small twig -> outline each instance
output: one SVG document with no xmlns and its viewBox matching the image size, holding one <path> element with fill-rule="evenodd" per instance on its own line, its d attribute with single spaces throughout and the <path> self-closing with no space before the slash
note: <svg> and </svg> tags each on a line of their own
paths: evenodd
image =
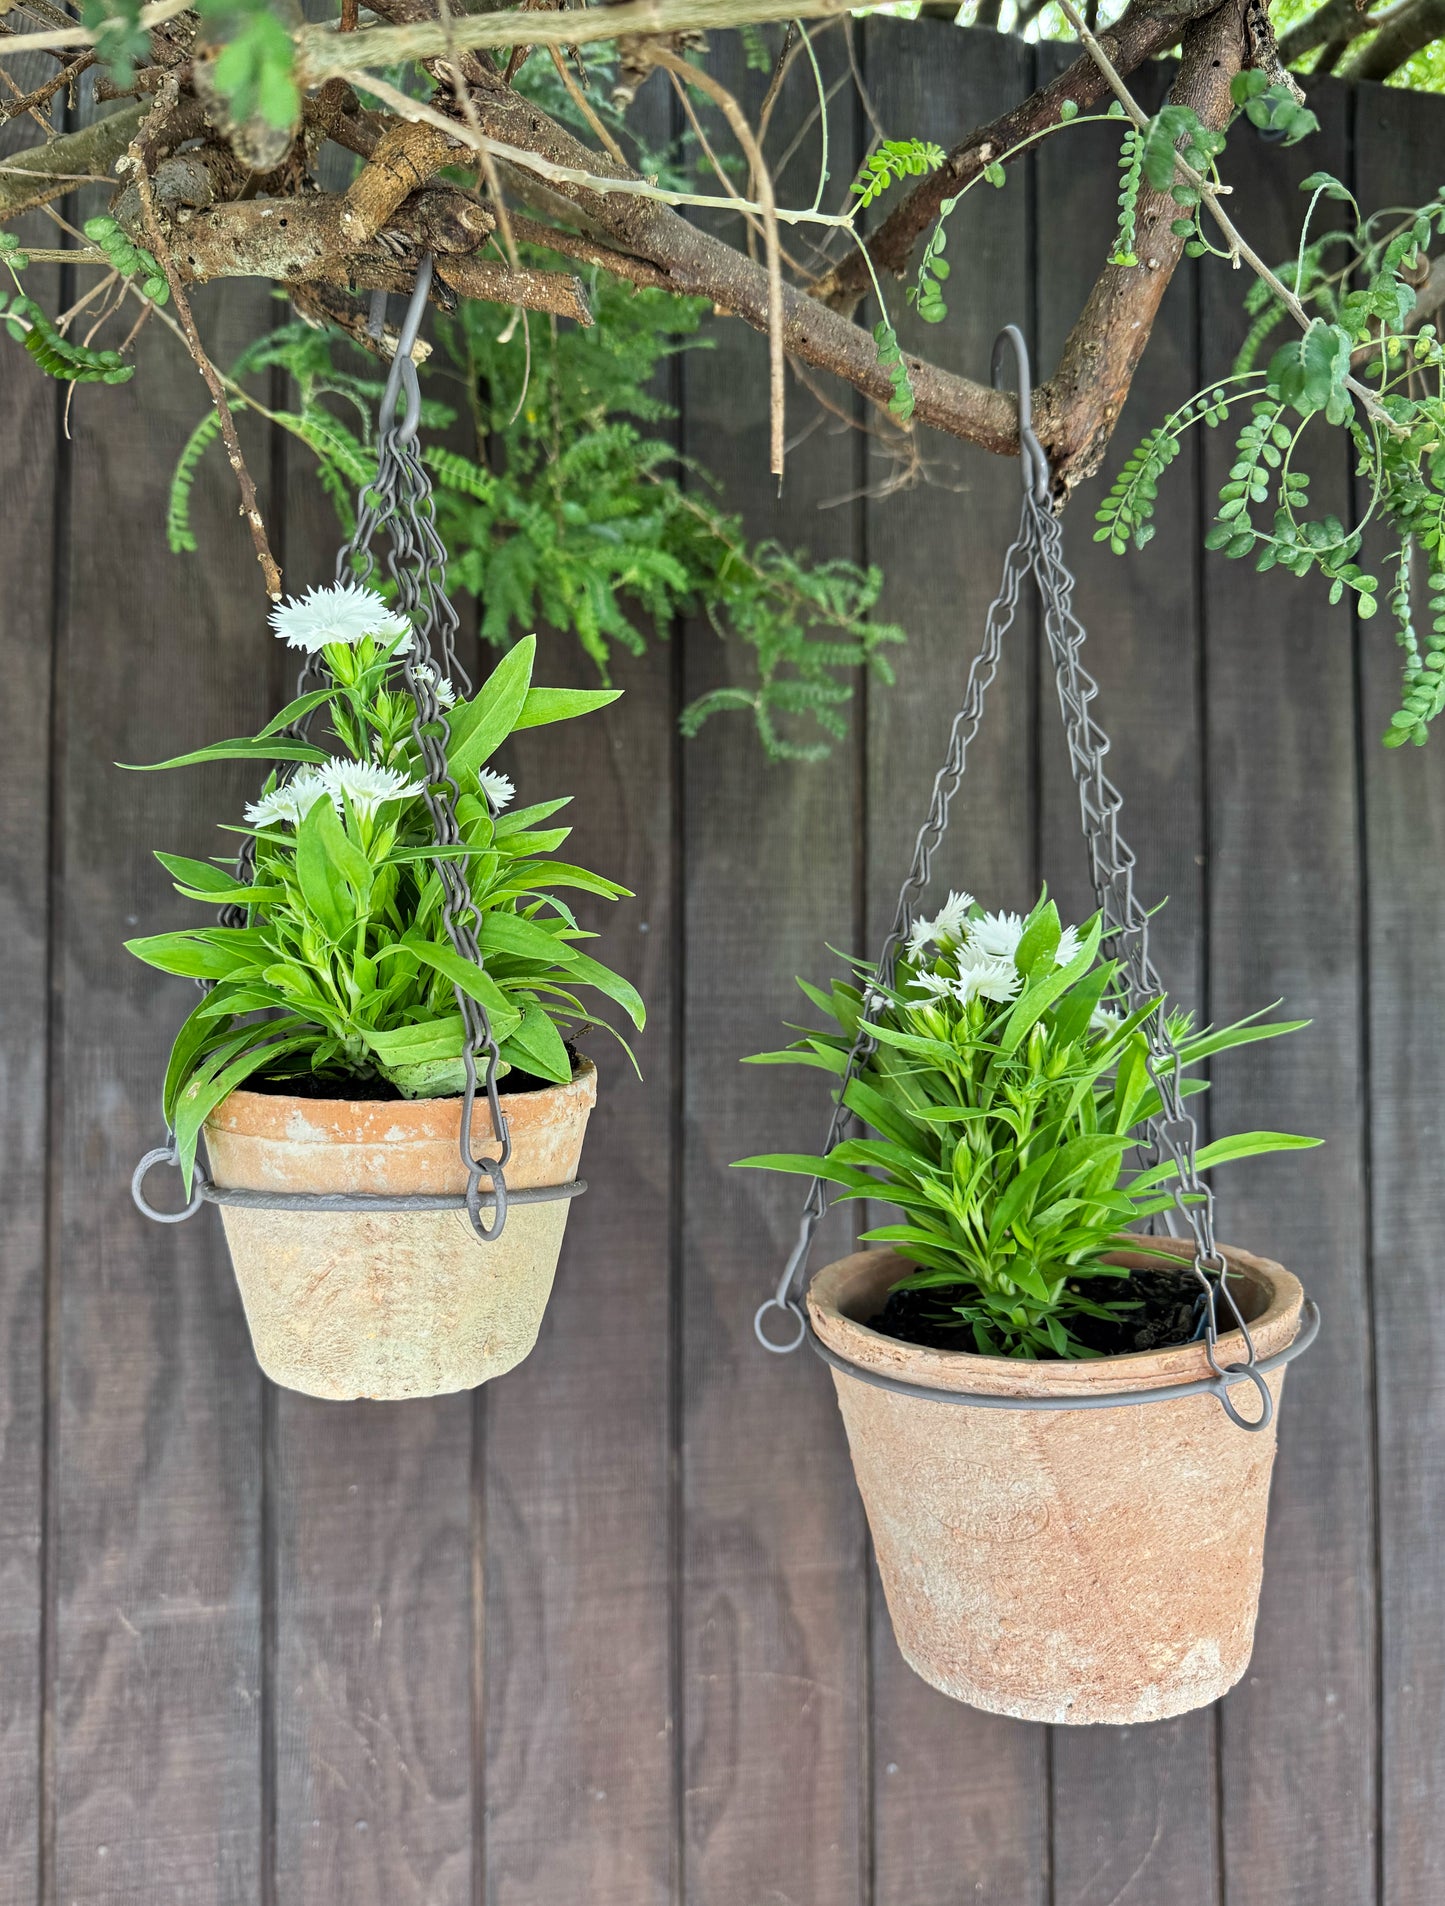
<svg viewBox="0 0 1445 1906">
<path fill-rule="evenodd" d="M 780 53 L 759 111 L 758 136 L 760 143 L 765 138 L 772 111 L 785 79 L 799 35 L 798 21 L 789 20 Z"/>
<path fill-rule="evenodd" d="M 77 25 L 73 27 L 15 36 L 8 40 L 4 50 L 7 57 L 18 52 L 93 45 L 105 28 Z M 189 10 L 195 0 L 154 0 L 153 4 L 142 9 L 138 23 L 142 30 L 159 25 Z"/>
<path fill-rule="evenodd" d="M 782 482 L 785 458 L 785 414 L 786 394 L 781 255 L 776 202 L 772 178 L 753 130 L 735 97 L 710 74 L 660 46 L 650 52 L 655 62 L 699 88 L 720 108 L 749 163 L 751 181 L 762 210 L 768 278 L 768 337 L 770 361 L 770 470 Z"/>
<path fill-rule="evenodd" d="M 579 85 L 569 72 L 561 50 L 555 46 L 549 46 L 548 50 L 555 69 L 570 97 L 606 151 L 620 165 L 628 167 L 626 156 L 589 101 Z"/>
<path fill-rule="evenodd" d="M 177 104 L 179 88 L 173 76 L 166 81 L 157 96 L 156 105 L 129 148 L 130 168 L 137 187 L 148 242 L 165 275 L 188 349 L 209 392 L 216 411 L 224 447 L 240 491 L 240 512 L 249 528 L 269 598 L 276 600 L 281 596 L 281 573 L 270 547 L 253 480 L 245 461 L 221 376 L 205 350 L 156 211 L 145 147 Z"/>
<path fill-rule="evenodd" d="M 44 84 L 22 98 L 11 103 L 0 116 L 0 124 L 15 117 L 23 110 L 33 110 L 49 103 L 55 94 L 68 86 L 96 62 L 95 52 L 87 52 L 79 58 L 63 67 Z M 9 49 L 0 47 L 0 52 L 8 53 Z"/>
</svg>

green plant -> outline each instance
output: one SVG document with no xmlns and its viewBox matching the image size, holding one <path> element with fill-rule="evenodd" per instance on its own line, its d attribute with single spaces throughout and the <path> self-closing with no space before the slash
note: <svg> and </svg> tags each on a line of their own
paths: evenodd
<svg viewBox="0 0 1445 1906">
<path fill-rule="evenodd" d="M 1101 924 L 1064 928 L 1046 895 L 1028 917 L 986 913 L 966 894 L 951 894 L 937 918 L 916 922 L 889 986 L 859 965 L 860 985 L 835 980 L 829 993 L 800 980 L 804 993 L 838 1030 L 808 1031 L 785 1051 L 762 1054 L 753 1063 L 800 1063 L 842 1077 L 861 1020 L 876 1045 L 844 1093 L 844 1103 L 875 1135 L 841 1140 L 826 1156 L 769 1153 L 740 1164 L 817 1177 L 839 1187 L 841 1200 L 875 1200 L 901 1208 L 902 1218 L 866 1230 L 863 1239 L 890 1244 L 919 1269 L 893 1288 L 931 1292 L 941 1306 L 935 1321 L 954 1325 L 980 1353 L 1021 1357 L 1089 1355 L 1070 1329 L 1080 1316 L 1122 1318 L 1129 1296 L 1106 1289 L 1129 1275 L 1107 1259 L 1120 1230 L 1174 1204 L 1172 1161 L 1140 1169 L 1127 1163 L 1161 1101 L 1148 1072 L 1146 1025 L 1165 1008 L 1157 998 L 1125 1013 L 1119 962 L 1100 958 Z M 1240 1044 L 1296 1030 L 1306 1022 L 1246 1022 L 1195 1034 L 1186 1015 L 1167 1016 L 1183 1069 Z M 1267 1130 L 1220 1138 L 1198 1151 L 1199 1168 L 1318 1141 Z M 1206 1090 L 1205 1080 L 1184 1078 L 1185 1095 Z"/>
<path fill-rule="evenodd" d="M 1394 580 L 1388 599 L 1404 654 L 1401 700 L 1383 739 L 1388 746 L 1425 742 L 1429 725 L 1445 708 L 1445 371 L 1445 360 L 1434 323 L 1411 324 L 1427 243 L 1445 232 L 1445 189 L 1425 206 L 1362 218 L 1347 187 L 1324 171 L 1302 182 L 1311 196 L 1296 257 L 1279 268 L 1278 282 L 1303 303 L 1310 321 L 1259 368 L 1261 347 L 1286 314 L 1281 297 L 1258 286 L 1245 301 L 1252 323 L 1232 372 L 1179 407 L 1136 448 L 1097 511 L 1097 537 L 1119 554 L 1150 539 L 1159 479 L 1193 422 L 1216 426 L 1238 405 L 1246 410 L 1206 547 L 1267 570 L 1278 565 L 1301 577 L 1316 569 L 1327 579 L 1332 604 L 1351 591 L 1360 618 L 1376 613 L 1382 569 Z M 1301 446 L 1311 425 L 1345 429 L 1353 443 L 1368 497 L 1355 523 L 1312 512 Z M 1310 227 L 1317 208 L 1328 199 L 1347 204 L 1359 223 L 1310 241 Z M 1419 555 L 1429 572 L 1429 616 L 1422 649 L 1409 582 Z M 1366 569 L 1359 560 L 1372 522 L 1391 532 L 1379 564 Z M 1373 397 L 1373 411 L 1359 402 L 1360 377 Z"/>
<path fill-rule="evenodd" d="M 507 813 L 512 783 L 486 765 L 513 732 L 585 714 L 616 699 L 613 691 L 532 687 L 533 640 L 516 644 L 473 698 L 458 701 L 447 683 L 434 684 L 447 723 L 447 754 L 485 971 L 456 954 L 445 929 L 438 849 L 423 797 L 412 698 L 397 677 L 398 658 L 413 642 L 408 623 L 367 588 L 340 584 L 278 609 L 272 618 L 281 637 L 320 655 L 327 679 L 283 709 L 257 736 L 219 742 L 155 765 L 166 769 L 234 758 L 290 764 L 289 779 L 273 771 L 238 832 L 255 842 L 254 866 L 157 854 L 184 898 L 243 911 L 244 923 L 187 929 L 129 941 L 128 950 L 149 965 L 209 986 L 176 1035 L 164 1083 L 164 1110 L 188 1184 L 198 1135 L 207 1114 L 247 1077 L 313 1074 L 339 1083 L 383 1077 L 409 1097 L 443 1096 L 463 1089 L 463 1029 L 456 988 L 485 1006 L 500 1044 L 502 1066 L 558 1083 L 571 1079 L 572 1063 L 564 1036 L 591 1023 L 576 989 L 598 992 L 642 1026 L 643 1004 L 630 983 L 582 951 L 587 938 L 560 892 L 568 888 L 615 900 L 627 890 L 589 870 L 553 858 L 570 830 L 549 825 L 568 801 L 550 800 Z M 293 723 L 326 719 L 340 754 L 298 737 Z"/>
<path fill-rule="evenodd" d="M 681 717 L 688 735 L 718 711 L 747 711 L 773 758 L 818 759 L 844 732 L 857 669 L 892 682 L 886 648 L 903 640 L 902 629 L 872 617 L 882 573 L 747 539 L 739 518 L 717 505 L 707 473 L 649 430 L 675 414 L 654 388 L 659 367 L 693 340 L 704 306 L 653 291 L 630 293 L 600 275 L 592 286 L 598 321 L 592 328 L 531 326 L 529 374 L 514 344 L 501 338 L 491 307 L 468 302 L 441 329 L 441 350 L 424 372 L 424 423 L 437 434 L 457 420 L 451 396 L 472 428 L 470 452 L 429 444 L 425 454 L 436 484 L 437 524 L 449 552 L 448 585 L 454 594 L 476 597 L 482 637 L 500 648 L 540 622 L 574 634 L 606 682 L 614 646 L 636 655 L 680 617 L 699 616 L 749 656 L 754 680 L 703 695 Z M 305 444 L 345 527 L 351 524 L 350 498 L 375 468 L 369 420 L 382 386 L 368 368 L 346 369 L 349 346 L 340 334 L 296 323 L 253 345 L 232 370 L 234 384 L 279 365 L 294 377 L 298 401 L 287 410 L 265 412 Z M 218 431 L 208 412 L 182 452 L 173 481 L 167 521 L 173 550 L 195 549 L 187 505 L 200 459 Z"/>
</svg>

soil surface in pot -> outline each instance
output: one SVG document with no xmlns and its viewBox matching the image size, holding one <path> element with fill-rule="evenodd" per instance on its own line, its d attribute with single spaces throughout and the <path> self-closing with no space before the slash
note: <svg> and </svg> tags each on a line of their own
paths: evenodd
<svg viewBox="0 0 1445 1906">
<path fill-rule="evenodd" d="M 1123 1300 L 1134 1306 L 1117 1321 L 1081 1316 L 1070 1321 L 1073 1336 L 1096 1355 L 1113 1356 L 1179 1346 L 1193 1340 L 1202 1314 L 1202 1292 L 1192 1270 L 1138 1270 L 1122 1281 L 1089 1279 L 1091 1296 L 1106 1290 L 1110 1301 Z M 896 1340 L 926 1348 L 974 1354 L 970 1326 L 938 1321 L 945 1309 L 936 1290 L 891 1292 L 882 1310 L 866 1321 L 868 1328 Z"/>
<path fill-rule="evenodd" d="M 288 1077 L 274 1078 L 254 1076 L 245 1082 L 245 1090 L 266 1094 L 324 1101 L 404 1102 L 407 1097 L 385 1078 L 327 1077 L 306 1073 Z M 499 1090 L 504 1096 L 551 1089 L 555 1083 L 513 1068 L 499 1079 Z M 576 1067 L 577 1055 L 569 1045 L 568 1051 Z"/>
</svg>

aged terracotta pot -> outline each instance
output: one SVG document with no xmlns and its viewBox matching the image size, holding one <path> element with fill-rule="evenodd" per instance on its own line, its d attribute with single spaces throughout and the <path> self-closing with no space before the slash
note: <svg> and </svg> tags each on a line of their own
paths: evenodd
<svg viewBox="0 0 1445 1906">
<path fill-rule="evenodd" d="M 510 1208 L 501 1239 L 489 1244 L 477 1239 L 464 1209 L 370 1213 L 249 1210 L 223 1204 L 222 1216 L 257 1359 L 278 1384 L 326 1399 L 419 1397 L 471 1388 L 517 1365 L 534 1346 L 558 1261 L 569 1203 L 551 1201 Z M 220 1186 L 262 1190 L 403 1193 L 464 1192 L 467 1178 L 459 1156 L 460 1098 L 404 1101 L 321 1100 L 239 1090 L 222 1102 L 204 1126 L 212 1179 Z M 511 1190 L 562 1183 L 575 1179 L 588 1117 L 596 1099 L 596 1067 L 582 1060 L 571 1083 L 501 1097 L 514 1145 L 506 1176 Z M 478 1156 L 496 1147 L 477 1139 Z M 488 1129 L 483 1106 L 475 1125 Z"/>
<path fill-rule="evenodd" d="M 1114 1409 L 1025 1411 L 931 1402 L 890 1392 L 834 1370 L 835 1384 L 895 1633 L 903 1656 L 922 1678 L 957 1700 L 1018 1718 L 1049 1723 L 1134 1723 L 1165 1718 L 1214 1701 L 1242 1676 L 1252 1651 L 1276 1433 L 1239 1430 L 1209 1394 Z M 824 1344 L 850 1363 L 914 1383 L 1011 1395 L 1076 1394 L 1172 1385 L 1210 1374 L 1202 1345 L 1085 1361 L 1030 1362 L 911 1347 L 864 1327 L 907 1266 L 890 1250 L 868 1250 L 821 1269 L 807 1293 L 811 1319 Z M 1277 1264 L 1226 1248 L 1234 1292 L 1262 1359 L 1288 1346 L 1299 1327 L 1303 1294 L 1298 1280 Z M 1232 1391 L 1241 1414 L 1254 1415 L 1259 1400 L 1247 1384 Z M 1221 1363 L 1244 1356 L 1237 1331 L 1220 1339 Z M 1277 1405 L 1285 1373 L 1282 1366 L 1265 1377 Z"/>
</svg>

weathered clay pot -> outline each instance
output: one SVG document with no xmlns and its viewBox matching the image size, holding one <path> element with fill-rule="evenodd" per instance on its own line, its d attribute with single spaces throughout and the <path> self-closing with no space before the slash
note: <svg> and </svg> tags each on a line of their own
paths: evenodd
<svg viewBox="0 0 1445 1906">
<path fill-rule="evenodd" d="M 465 1209 L 388 1212 L 259 1211 L 222 1205 L 223 1222 L 257 1358 L 266 1374 L 283 1386 L 328 1399 L 420 1397 L 471 1388 L 516 1366 L 534 1346 L 557 1264 L 570 1204 L 561 1200 L 510 1208 L 502 1237 L 492 1244 L 477 1239 Z M 458 1151 L 461 1099 L 369 1101 L 321 1100 L 239 1090 L 222 1102 L 204 1126 L 212 1179 L 219 1185 L 259 1190 L 391 1194 L 463 1192 L 467 1181 Z M 509 1190 L 565 1183 L 576 1177 L 587 1119 L 596 1099 L 596 1069 L 582 1060 L 571 1083 L 501 1097 L 514 1148 L 506 1174 Z M 497 1148 L 476 1135 L 488 1129 L 484 1105 L 474 1124 L 478 1157 Z"/>
<path fill-rule="evenodd" d="M 1015 1410 L 926 1401 L 880 1389 L 835 1369 L 836 1389 L 899 1649 L 921 1678 L 958 1700 L 1017 1718 L 1050 1723 L 1135 1723 L 1168 1717 L 1213 1702 L 1244 1674 L 1253 1645 L 1275 1432 L 1238 1429 L 1210 1394 L 1115 1409 Z M 1167 1386 L 1210 1375 L 1202 1345 L 1095 1360 L 1029 1362 L 908 1346 L 864 1327 L 908 1267 L 891 1251 L 871 1249 L 821 1269 L 807 1293 L 812 1323 L 826 1346 L 855 1366 L 931 1386 L 1008 1395 L 1079 1394 Z M 1234 1293 L 1262 1359 L 1288 1346 L 1300 1325 L 1302 1289 L 1293 1276 L 1276 1263 L 1226 1249 Z M 1237 1330 L 1219 1341 L 1222 1364 L 1245 1355 Z M 1253 1416 L 1259 1400 L 1248 1384 L 1232 1391 L 1241 1414 Z M 1284 1368 L 1265 1377 L 1277 1405 Z"/>
</svg>

